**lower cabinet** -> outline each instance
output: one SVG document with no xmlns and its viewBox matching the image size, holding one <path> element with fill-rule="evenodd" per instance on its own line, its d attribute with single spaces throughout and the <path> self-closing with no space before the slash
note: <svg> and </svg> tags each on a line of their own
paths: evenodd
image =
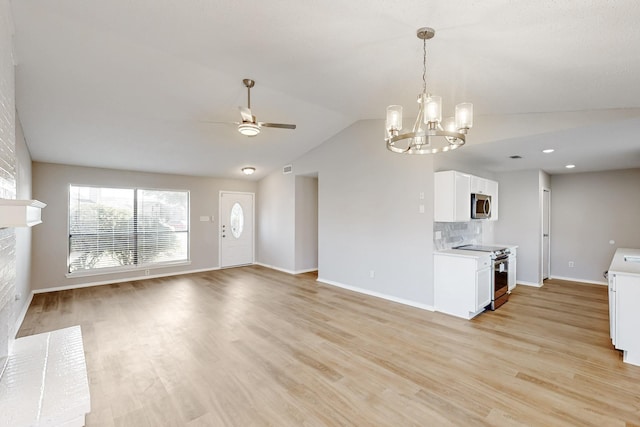
<svg viewBox="0 0 640 427">
<path fill-rule="evenodd" d="M 623 351 L 623 361 L 630 364 L 640 366 L 640 313 L 640 305 L 640 249 L 618 248 L 615 253 L 608 271 L 610 332 L 612 342 L 615 348 Z"/>
<path fill-rule="evenodd" d="M 491 303 L 491 282 L 493 271 L 492 262 L 488 253 L 468 251 L 460 251 L 468 254 L 457 254 L 455 250 L 439 252 L 434 254 L 434 307 L 436 311 L 467 319 L 470 319 L 483 311 L 485 307 Z"/>
<path fill-rule="evenodd" d="M 511 252 L 508 259 L 508 291 L 512 291 L 516 286 L 516 282 L 517 270 L 516 272 L 517 264 L 517 256 L 515 248 L 511 248 Z"/>
<path fill-rule="evenodd" d="M 638 309 L 640 302 L 640 276 L 616 273 L 609 272 L 610 324 L 610 331 L 613 345 L 618 349 L 623 351 L 623 361 L 632 364 L 640 366 L 640 336 L 637 334 L 640 327 L 640 312 Z"/>
</svg>

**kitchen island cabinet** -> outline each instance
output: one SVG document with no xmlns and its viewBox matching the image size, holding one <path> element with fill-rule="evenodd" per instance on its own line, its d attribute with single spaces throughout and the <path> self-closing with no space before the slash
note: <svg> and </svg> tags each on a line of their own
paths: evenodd
<svg viewBox="0 0 640 427">
<path fill-rule="evenodd" d="M 623 361 L 635 365 L 640 366 L 640 319 L 640 249 L 619 248 L 616 251 L 608 272 L 609 292 L 610 337 L 615 348 L 623 351 Z"/>
</svg>

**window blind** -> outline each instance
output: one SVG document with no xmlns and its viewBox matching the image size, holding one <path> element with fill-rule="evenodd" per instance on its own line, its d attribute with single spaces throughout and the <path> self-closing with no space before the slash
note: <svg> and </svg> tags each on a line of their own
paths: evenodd
<svg viewBox="0 0 640 427">
<path fill-rule="evenodd" d="M 69 273 L 90 270 L 110 268 L 133 268 L 167 262 L 188 261 L 189 223 L 189 196 L 187 191 L 172 191 L 75 186 L 71 185 L 69 195 L 69 242 L 68 269 Z"/>
</svg>

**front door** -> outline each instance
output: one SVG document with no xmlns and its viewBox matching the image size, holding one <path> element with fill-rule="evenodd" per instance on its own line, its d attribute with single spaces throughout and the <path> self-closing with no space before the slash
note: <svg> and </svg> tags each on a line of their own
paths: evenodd
<svg viewBox="0 0 640 427">
<path fill-rule="evenodd" d="M 220 222 L 219 230 L 220 244 L 220 268 L 252 264 L 254 261 L 254 193 L 220 192 L 220 193 Z"/>
</svg>

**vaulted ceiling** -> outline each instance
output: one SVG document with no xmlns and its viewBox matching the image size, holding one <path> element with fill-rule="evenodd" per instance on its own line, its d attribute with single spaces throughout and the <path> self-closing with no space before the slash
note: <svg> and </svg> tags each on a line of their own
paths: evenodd
<svg viewBox="0 0 640 427">
<path fill-rule="evenodd" d="M 446 155 L 469 156 L 491 171 L 537 168 L 561 174 L 567 161 L 578 165 L 575 171 L 640 167 L 640 30 L 640 3 L 632 0 L 447 1 L 439 0 L 264 1 L 234 0 L 102 0 L 13 0 L 17 108 L 33 160 L 39 161 L 134 170 L 222 177 L 239 177 L 241 166 L 252 165 L 258 169 L 255 180 L 304 154 L 354 122 L 363 119 L 383 119 L 387 104 L 403 104 L 406 116 L 416 115 L 422 70 L 422 44 L 414 32 L 421 26 L 434 27 L 437 36 L 428 42 L 427 89 L 443 97 L 445 112 L 461 101 L 473 102 L 476 116 L 466 147 Z M 252 111 L 260 121 L 298 124 L 296 131 L 268 128 L 252 139 L 239 134 L 234 125 L 205 123 L 238 121 L 238 107 L 247 103 L 242 78 L 253 78 Z M 541 156 L 541 148 L 557 148 L 552 156 Z M 510 154 L 523 156 L 517 163 L 508 158 Z M 384 145 L 382 122 L 379 142 Z"/>
</svg>

